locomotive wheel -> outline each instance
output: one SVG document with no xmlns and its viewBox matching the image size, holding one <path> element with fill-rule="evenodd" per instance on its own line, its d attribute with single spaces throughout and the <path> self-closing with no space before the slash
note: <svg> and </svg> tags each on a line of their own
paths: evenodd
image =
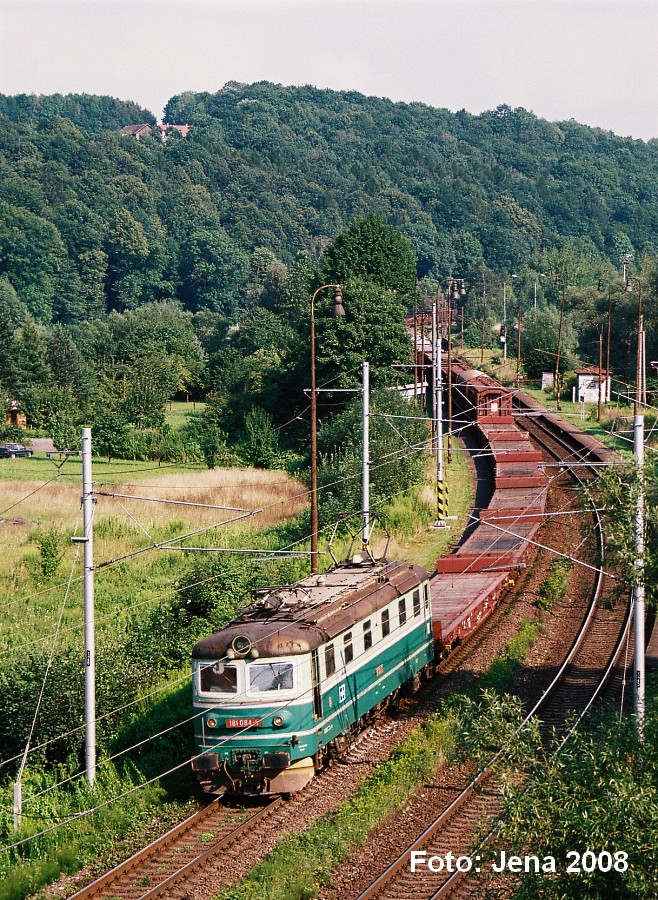
<svg viewBox="0 0 658 900">
<path fill-rule="evenodd" d="M 327 749 L 332 761 L 339 760 L 349 745 L 350 740 L 348 735 L 339 735 L 331 741 Z"/>
</svg>

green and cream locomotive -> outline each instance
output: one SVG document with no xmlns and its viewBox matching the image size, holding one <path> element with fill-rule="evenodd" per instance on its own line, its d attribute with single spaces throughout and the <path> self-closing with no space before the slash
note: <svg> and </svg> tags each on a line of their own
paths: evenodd
<svg viewBox="0 0 658 900">
<path fill-rule="evenodd" d="M 205 792 L 249 794 L 290 793 L 301 789 L 330 758 L 340 756 L 354 733 L 404 689 L 414 690 L 423 673 L 430 674 L 434 655 L 428 572 L 417 566 L 389 561 L 343 564 L 321 575 L 312 575 L 291 586 L 270 588 L 235 620 L 195 645 L 193 680 L 196 752 L 192 765 L 198 780 Z"/>
</svg>

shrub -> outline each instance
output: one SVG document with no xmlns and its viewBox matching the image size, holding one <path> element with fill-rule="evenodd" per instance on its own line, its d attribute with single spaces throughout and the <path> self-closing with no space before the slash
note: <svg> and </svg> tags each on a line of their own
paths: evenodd
<svg viewBox="0 0 658 900">
<path fill-rule="evenodd" d="M 562 559 L 558 559 L 551 564 L 549 576 L 543 581 L 539 588 L 536 604 L 539 608 L 546 610 L 550 609 L 554 603 L 565 596 L 568 586 L 569 574 L 573 565 L 570 560 Z"/>
<path fill-rule="evenodd" d="M 9 442 L 20 443 L 29 447 L 30 441 L 27 437 L 25 430 L 19 426 L 15 425 L 9 425 L 5 424 L 0 427 L 0 442 Z"/>
<path fill-rule="evenodd" d="M 48 579 L 52 578 L 56 573 L 60 563 L 64 555 L 64 551 L 61 547 L 61 538 L 60 534 L 56 528 L 52 527 L 47 530 L 39 532 L 35 539 L 39 549 L 39 565 L 42 575 Z"/>
</svg>

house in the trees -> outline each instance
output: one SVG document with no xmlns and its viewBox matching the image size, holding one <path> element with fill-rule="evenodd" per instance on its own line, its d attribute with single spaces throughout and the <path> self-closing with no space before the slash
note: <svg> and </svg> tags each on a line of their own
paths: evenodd
<svg viewBox="0 0 658 900">
<path fill-rule="evenodd" d="M 121 133 L 133 136 L 134 138 L 138 140 L 152 133 L 155 127 L 163 142 L 166 142 L 169 137 L 175 132 L 185 137 L 189 134 L 190 126 L 186 124 L 182 125 L 168 124 L 154 126 L 145 123 L 137 125 L 126 125 L 121 129 Z"/>
<path fill-rule="evenodd" d="M 121 133 L 133 136 L 135 139 L 139 140 L 143 137 L 151 134 L 152 130 L 152 126 L 146 123 L 135 125 L 126 125 L 121 129 Z"/>
<path fill-rule="evenodd" d="M 18 401 L 9 399 L 6 402 L 5 424 L 8 426 L 17 426 L 22 428 L 26 428 L 26 416 L 25 412 L 21 410 Z"/>
<path fill-rule="evenodd" d="M 187 124 L 183 125 L 164 124 L 158 126 L 162 140 L 165 142 L 171 134 L 172 132 L 176 132 L 183 137 L 187 136 L 191 127 Z"/>
</svg>

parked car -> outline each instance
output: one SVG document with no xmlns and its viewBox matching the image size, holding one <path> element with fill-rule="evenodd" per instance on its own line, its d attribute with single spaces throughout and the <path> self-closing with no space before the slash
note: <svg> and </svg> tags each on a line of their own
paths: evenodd
<svg viewBox="0 0 658 900">
<path fill-rule="evenodd" d="M 0 443 L 0 458 L 13 458 L 21 456 L 24 457 L 30 457 L 34 454 L 32 450 L 19 443 Z"/>
</svg>

